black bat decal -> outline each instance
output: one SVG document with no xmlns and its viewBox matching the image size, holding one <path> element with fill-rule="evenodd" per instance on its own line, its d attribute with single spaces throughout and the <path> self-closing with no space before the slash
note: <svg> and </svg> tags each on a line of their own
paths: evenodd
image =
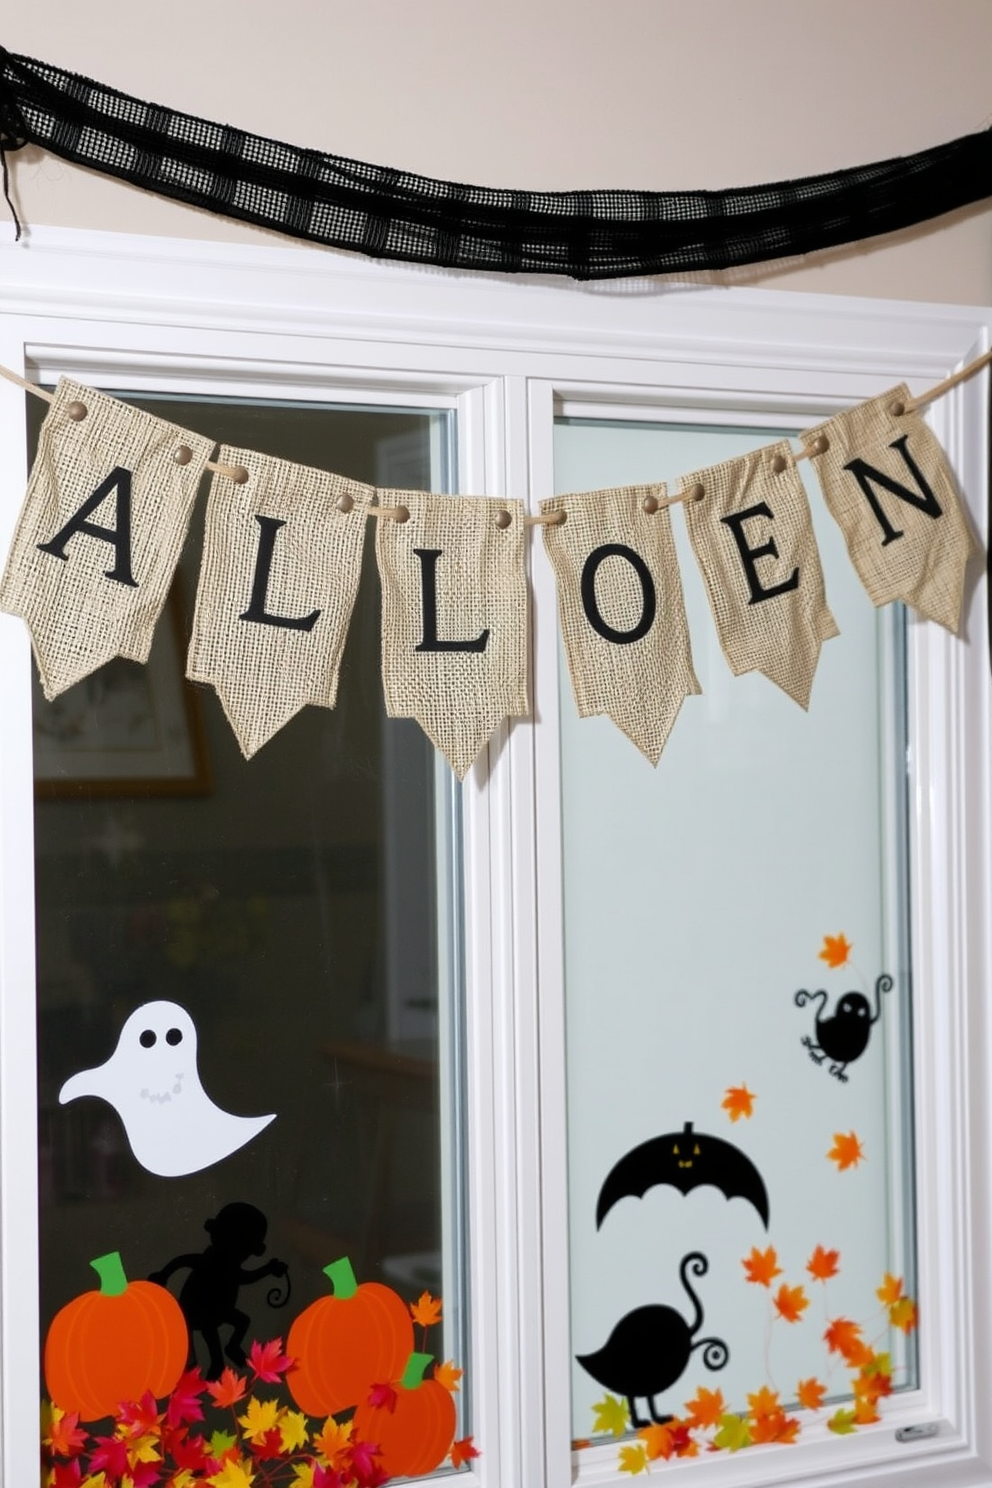
<svg viewBox="0 0 992 1488">
<path fill-rule="evenodd" d="M 628 1196 L 642 1197 L 650 1187 L 663 1184 L 671 1185 L 684 1195 L 700 1185 L 714 1185 L 729 1199 L 741 1196 L 754 1206 L 767 1229 L 769 1221 L 769 1202 L 764 1182 L 753 1162 L 738 1147 L 718 1137 L 694 1131 L 693 1123 L 687 1121 L 681 1133 L 669 1133 L 653 1138 L 629 1151 L 611 1170 L 601 1188 L 597 1204 L 596 1223 L 599 1228 L 610 1209 L 621 1199 Z"/>
</svg>

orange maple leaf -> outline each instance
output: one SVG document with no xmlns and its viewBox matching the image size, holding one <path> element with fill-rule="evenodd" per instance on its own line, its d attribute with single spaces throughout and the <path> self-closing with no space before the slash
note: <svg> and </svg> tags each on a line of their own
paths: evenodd
<svg viewBox="0 0 992 1488">
<path fill-rule="evenodd" d="M 666 1460 L 670 1459 L 676 1449 L 675 1437 L 670 1425 L 663 1425 L 653 1424 L 638 1431 L 638 1438 L 644 1442 L 648 1460 L 656 1460 L 661 1457 Z"/>
<path fill-rule="evenodd" d="M 828 1250 L 818 1244 L 805 1266 L 813 1278 L 824 1282 L 839 1273 L 839 1250 Z"/>
<path fill-rule="evenodd" d="M 424 1328 L 428 1328 L 440 1322 L 442 1315 L 442 1299 L 433 1297 L 425 1290 L 416 1303 L 409 1304 L 411 1314 L 415 1322 Z"/>
<path fill-rule="evenodd" d="M 450 1459 L 453 1467 L 457 1469 L 471 1459 L 480 1456 L 479 1450 L 474 1445 L 472 1437 L 468 1437 L 454 1441 L 450 1450 Z"/>
<path fill-rule="evenodd" d="M 799 1321 L 802 1313 L 808 1306 L 809 1302 L 802 1286 L 790 1287 L 783 1282 L 773 1300 L 775 1307 L 779 1315 L 787 1322 L 794 1323 Z"/>
<path fill-rule="evenodd" d="M 896 1277 L 889 1273 L 885 1273 L 883 1283 L 876 1291 L 876 1296 L 883 1305 L 888 1306 L 898 1302 L 903 1297 L 903 1281 L 902 1277 Z"/>
<path fill-rule="evenodd" d="M 458 1380 L 463 1376 L 463 1370 L 455 1366 L 454 1361 L 446 1361 L 435 1366 L 433 1378 L 453 1393 L 459 1390 Z"/>
<path fill-rule="evenodd" d="M 712 1391 L 700 1386 L 692 1400 L 686 1402 L 687 1420 L 693 1427 L 705 1428 L 717 1425 L 720 1418 L 727 1409 L 722 1392 L 718 1389 Z"/>
<path fill-rule="evenodd" d="M 917 1311 L 915 1303 L 909 1297 L 903 1297 L 889 1307 L 889 1319 L 892 1326 L 897 1327 L 907 1334 L 917 1325 Z"/>
<path fill-rule="evenodd" d="M 773 1279 L 783 1273 L 777 1262 L 777 1254 L 774 1248 L 770 1246 L 762 1253 L 754 1246 L 749 1256 L 742 1260 L 748 1282 L 770 1287 Z"/>
<path fill-rule="evenodd" d="M 830 1352 L 839 1352 L 852 1367 L 858 1367 L 865 1363 L 870 1362 L 873 1356 L 870 1348 L 863 1342 L 861 1325 L 848 1319 L 838 1318 L 830 1322 L 823 1336 Z"/>
<path fill-rule="evenodd" d="M 807 1409 L 814 1410 L 819 1410 L 827 1393 L 826 1386 L 814 1377 L 798 1382 L 797 1389 L 797 1398 L 800 1405 Z"/>
<path fill-rule="evenodd" d="M 746 1084 L 739 1087 L 730 1087 L 726 1090 L 724 1098 L 721 1104 L 722 1108 L 727 1111 L 731 1121 L 736 1123 L 742 1117 L 750 1119 L 753 1114 L 755 1095 L 746 1088 Z"/>
<path fill-rule="evenodd" d="M 842 933 L 835 936 L 825 935 L 822 947 L 818 954 L 819 959 L 824 960 L 830 969 L 835 969 L 847 963 L 853 947 Z"/>
<path fill-rule="evenodd" d="M 801 1426 L 798 1418 L 789 1416 L 780 1408 L 775 1411 L 763 1414 L 753 1421 L 751 1427 L 751 1441 L 753 1445 L 765 1443 L 790 1443 L 794 1442 Z"/>
<path fill-rule="evenodd" d="M 762 1386 L 756 1393 L 747 1395 L 749 1414 L 755 1418 L 781 1410 L 779 1393 L 766 1386 Z"/>
<path fill-rule="evenodd" d="M 855 1401 L 854 1414 L 856 1422 L 860 1425 L 874 1424 L 881 1420 L 873 1401 L 858 1396 Z"/>
<path fill-rule="evenodd" d="M 223 1372 L 219 1380 L 215 1382 L 208 1382 L 206 1388 L 218 1407 L 222 1408 L 232 1406 L 244 1396 L 247 1382 L 245 1378 L 238 1375 L 228 1366 Z"/>
<path fill-rule="evenodd" d="M 857 1166 L 865 1157 L 861 1142 L 854 1131 L 847 1134 L 834 1133 L 834 1145 L 826 1154 L 828 1158 L 836 1163 L 840 1172 L 852 1167 Z"/>
<path fill-rule="evenodd" d="M 320 1432 L 312 1437 L 312 1448 L 333 1467 L 339 1466 L 341 1456 L 350 1448 L 353 1432 L 353 1422 L 340 1424 L 334 1420 L 333 1416 L 328 1416 Z"/>
</svg>

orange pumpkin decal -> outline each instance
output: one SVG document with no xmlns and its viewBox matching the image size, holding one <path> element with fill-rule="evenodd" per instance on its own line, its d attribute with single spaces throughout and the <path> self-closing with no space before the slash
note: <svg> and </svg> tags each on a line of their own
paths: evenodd
<svg viewBox="0 0 992 1488">
<path fill-rule="evenodd" d="M 399 1378 L 413 1348 L 413 1323 L 405 1303 L 393 1289 L 378 1282 L 357 1283 L 349 1259 L 342 1258 L 323 1269 L 333 1287 L 333 1295 L 319 1298 L 302 1312 L 290 1327 L 285 1351 L 298 1362 L 285 1379 L 296 1405 L 307 1415 L 322 1417 L 353 1407 L 366 1396 L 372 1383 Z"/>
<path fill-rule="evenodd" d="M 452 1393 L 435 1379 L 423 1379 L 423 1373 L 433 1356 L 412 1352 L 394 1398 L 390 1403 L 373 1405 L 366 1398 L 357 1408 L 354 1419 L 356 1434 L 360 1440 L 378 1444 L 380 1454 L 376 1464 L 389 1476 L 417 1476 L 432 1472 L 444 1461 L 452 1446 L 456 1427 L 456 1411 Z"/>
<path fill-rule="evenodd" d="M 165 1287 L 146 1281 L 128 1282 L 118 1252 L 113 1252 L 90 1262 L 100 1278 L 100 1288 L 78 1296 L 59 1311 L 49 1328 L 44 1351 L 44 1373 L 51 1401 L 65 1412 L 77 1412 L 81 1421 L 91 1422 L 113 1414 L 123 1401 L 136 1401 L 149 1389 L 157 1399 L 170 1395 L 185 1368 L 189 1344 L 186 1323 L 178 1303 Z"/>
</svg>

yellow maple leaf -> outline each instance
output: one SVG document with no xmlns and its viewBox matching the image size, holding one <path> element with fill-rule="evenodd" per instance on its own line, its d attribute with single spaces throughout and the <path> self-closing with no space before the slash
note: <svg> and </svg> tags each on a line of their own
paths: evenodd
<svg viewBox="0 0 992 1488">
<path fill-rule="evenodd" d="M 822 947 L 818 954 L 819 959 L 824 960 L 830 969 L 835 969 L 847 963 L 853 947 L 842 933 L 836 936 L 825 935 Z"/>
<path fill-rule="evenodd" d="M 855 1167 L 866 1158 L 861 1142 L 854 1131 L 846 1134 L 842 1133 L 834 1133 L 834 1145 L 826 1154 L 829 1159 L 836 1163 L 839 1171 L 844 1171 L 849 1168 Z"/>
<path fill-rule="evenodd" d="M 814 1410 L 820 1410 L 826 1394 L 826 1386 L 813 1376 L 808 1379 L 802 1380 L 797 1385 L 797 1399 L 800 1405 L 807 1409 Z"/>
<path fill-rule="evenodd" d="M 773 1279 L 783 1273 L 777 1262 L 777 1252 L 770 1245 L 763 1253 L 754 1246 L 749 1256 L 742 1261 L 748 1282 L 770 1287 Z"/>
<path fill-rule="evenodd" d="M 233 1459 L 225 1462 L 219 1472 L 211 1476 L 206 1480 L 215 1488 L 251 1488 L 254 1476 L 249 1464 L 243 1459 Z"/>
<path fill-rule="evenodd" d="M 902 1297 L 888 1308 L 890 1323 L 907 1334 L 917 1325 L 917 1310 L 914 1301 L 907 1297 Z"/>
<path fill-rule="evenodd" d="M 129 1465 L 133 1467 L 138 1463 L 149 1463 L 161 1460 L 161 1452 L 157 1438 L 151 1435 L 145 1435 L 127 1444 L 127 1454 Z"/>
<path fill-rule="evenodd" d="M 261 1443 L 266 1434 L 277 1426 L 279 1418 L 280 1408 L 276 1400 L 259 1401 L 253 1395 L 248 1401 L 246 1414 L 237 1418 L 244 1429 L 245 1436 L 253 1443 Z"/>
<path fill-rule="evenodd" d="M 282 1452 L 288 1454 L 306 1445 L 308 1438 L 307 1422 L 304 1413 L 285 1409 L 279 1421 L 279 1426 Z"/>
<path fill-rule="evenodd" d="M 455 1366 L 454 1362 L 450 1360 L 438 1364 L 434 1370 L 434 1379 L 452 1393 L 459 1391 L 458 1381 L 463 1375 L 463 1370 Z"/>
<path fill-rule="evenodd" d="M 603 1399 L 593 1405 L 594 1421 L 593 1429 L 595 1433 L 611 1433 L 615 1438 L 624 1435 L 628 1428 L 629 1420 L 628 1405 L 622 1400 L 608 1393 Z"/>
<path fill-rule="evenodd" d="M 646 1450 L 641 1443 L 621 1447 L 619 1454 L 619 1465 L 620 1471 L 634 1475 L 648 1471 L 648 1458 Z"/>
<path fill-rule="evenodd" d="M 292 1488 L 313 1488 L 315 1469 L 315 1464 L 311 1461 L 294 1464 L 294 1475 Z"/>
<path fill-rule="evenodd" d="M 734 1452 L 751 1445 L 751 1433 L 746 1419 L 739 1415 L 728 1413 L 721 1417 L 718 1430 L 714 1439 L 714 1446 Z"/>
<path fill-rule="evenodd" d="M 876 1291 L 876 1295 L 881 1303 L 887 1307 L 899 1301 L 903 1294 L 903 1278 L 894 1276 L 890 1273 L 885 1273 L 882 1285 Z"/>
<path fill-rule="evenodd" d="M 756 1096 L 744 1085 L 737 1087 L 729 1087 L 726 1091 L 721 1106 L 728 1114 L 731 1121 L 735 1123 L 741 1118 L 750 1119 L 753 1113 Z"/>
</svg>

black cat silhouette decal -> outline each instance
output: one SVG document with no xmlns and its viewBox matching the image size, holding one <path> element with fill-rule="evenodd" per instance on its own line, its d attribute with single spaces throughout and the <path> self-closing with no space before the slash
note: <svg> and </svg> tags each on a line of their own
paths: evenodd
<svg viewBox="0 0 992 1488">
<path fill-rule="evenodd" d="M 693 1353 L 701 1347 L 703 1362 L 710 1371 L 724 1368 L 730 1357 L 726 1344 L 717 1338 L 695 1338 L 703 1323 L 703 1309 L 687 1277 L 703 1277 L 710 1267 L 707 1259 L 701 1252 L 692 1252 L 683 1257 L 678 1274 L 696 1312 L 691 1326 L 675 1308 L 664 1305 L 649 1305 L 631 1311 L 616 1324 L 604 1346 L 594 1353 L 577 1356 L 577 1361 L 599 1384 L 627 1398 L 632 1428 L 640 1428 L 651 1423 L 638 1415 L 636 1399 L 647 1400 L 650 1420 L 662 1425 L 673 1417 L 659 1413 L 655 1398 L 678 1380 L 685 1371 Z"/>
<path fill-rule="evenodd" d="M 875 1010 L 873 1014 L 868 998 L 858 991 L 850 991 L 843 994 L 830 1017 L 823 1016 L 829 995 L 822 989 L 812 993 L 805 990 L 796 991 L 794 1000 L 797 1006 L 804 1007 L 810 1002 L 821 999 L 815 1019 L 815 1040 L 806 1034 L 801 1041 L 815 1063 L 820 1064 L 830 1059 L 829 1073 L 844 1083 L 848 1081 L 847 1066 L 862 1056 L 868 1046 L 872 1028 L 881 1016 L 881 995 L 892 990 L 894 983 L 891 976 L 882 973 L 875 982 Z"/>
<path fill-rule="evenodd" d="M 714 1185 L 729 1199 L 741 1196 L 754 1206 L 767 1229 L 769 1222 L 769 1202 L 763 1179 L 751 1159 L 732 1143 L 709 1134 L 694 1132 L 693 1122 L 686 1122 L 682 1131 L 665 1134 L 651 1139 L 630 1150 L 610 1171 L 601 1188 L 597 1203 L 596 1224 L 599 1229 L 611 1207 L 626 1196 L 642 1197 L 650 1187 L 662 1184 L 671 1185 L 684 1195 L 701 1185 Z"/>
</svg>

